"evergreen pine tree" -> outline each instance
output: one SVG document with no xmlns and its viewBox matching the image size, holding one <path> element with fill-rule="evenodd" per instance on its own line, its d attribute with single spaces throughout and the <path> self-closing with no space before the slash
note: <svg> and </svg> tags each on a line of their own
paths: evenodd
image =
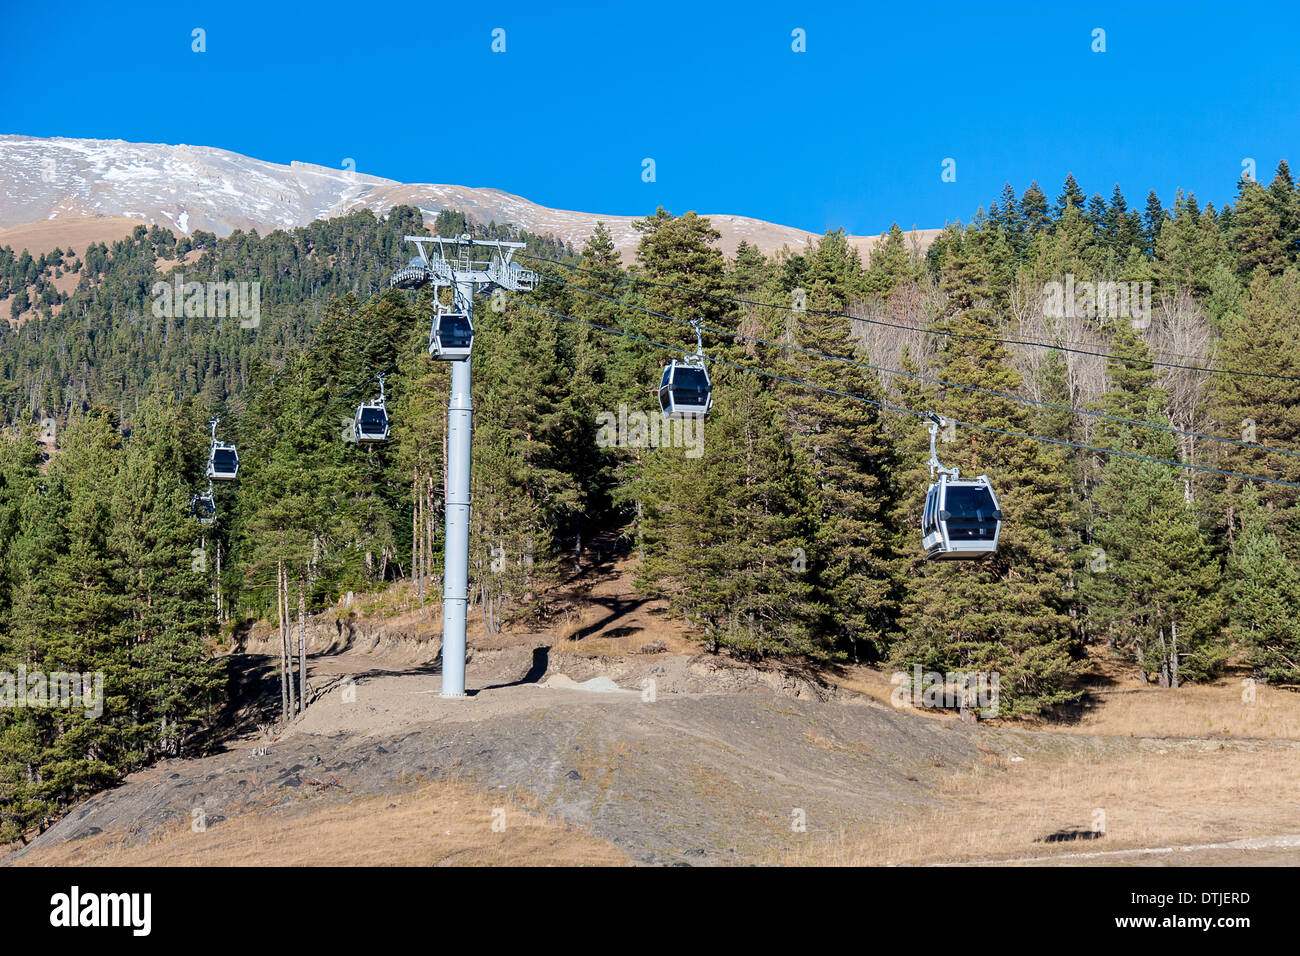
<svg viewBox="0 0 1300 956">
<path fill-rule="evenodd" d="M 1269 528 L 1270 522 L 1256 490 L 1248 486 L 1241 496 L 1239 518 L 1241 527 L 1228 562 L 1228 605 L 1232 632 L 1236 641 L 1250 650 L 1253 665 L 1264 680 L 1294 683 L 1300 680 L 1300 572 L 1284 552 L 1278 538 Z"/>
<path fill-rule="evenodd" d="M 1025 225 L 1025 235 L 1029 237 L 1047 228 L 1051 221 L 1046 197 L 1035 180 L 1026 189 L 1021 198 L 1020 205 L 1020 213 Z"/>
<path fill-rule="evenodd" d="M 1068 552 L 1069 505 L 1063 458 L 1036 440 L 987 434 L 957 425 L 957 442 L 939 445 L 940 459 L 969 477 L 987 473 L 999 495 L 1004 521 L 998 554 L 978 562 L 926 562 L 918 547 L 920 518 L 927 483 L 928 436 L 923 423 L 917 423 L 902 442 L 911 463 L 899 472 L 900 486 L 904 489 L 899 522 L 911 559 L 891 662 L 905 670 L 917 664 L 928 670 L 997 672 L 1000 685 L 1000 712 L 1003 716 L 1033 713 L 1078 696 L 1071 684 L 1078 671 L 1070 615 L 1072 600 Z M 984 307 L 984 263 L 960 258 L 945 277 L 950 313 L 934 327 L 948 333 L 937 357 L 936 378 L 992 391 L 1016 393 L 1021 376 L 1009 367 L 1007 352 L 991 337 L 997 334 L 992 314 Z M 1027 434 L 1032 419 L 1023 405 L 982 392 L 907 386 L 902 393 L 903 403 L 914 409 L 928 406 L 957 421 Z"/>
<path fill-rule="evenodd" d="M 142 412 L 139 425 L 125 451 L 119 478 L 110 506 L 112 529 L 106 543 L 114 558 L 114 590 L 123 600 L 119 633 L 125 658 L 122 676 L 135 712 L 130 729 L 132 749 L 141 763 L 159 755 L 183 756 L 187 741 L 204 722 L 222 684 L 222 675 L 212 660 L 210 644 L 217 628 L 210 584 L 212 553 L 205 535 L 189 513 L 191 492 L 185 476 L 197 473 L 200 463 L 194 439 L 201 425 L 196 416 L 169 398 L 156 397 Z"/>
<path fill-rule="evenodd" d="M 1286 262 L 1295 263 L 1300 255 L 1300 195 L 1287 162 L 1283 159 L 1278 166 L 1274 178 L 1268 188 L 1269 199 L 1279 223 L 1278 236 Z"/>
<path fill-rule="evenodd" d="M 1111 455 L 1093 499 L 1099 513 L 1093 539 L 1100 551 L 1082 585 L 1094 627 L 1105 631 L 1113 647 L 1135 663 L 1144 677 L 1154 672 L 1162 687 L 1177 687 L 1183 680 L 1207 677 L 1224 660 L 1224 650 L 1216 639 L 1223 615 L 1217 560 L 1198 525 L 1194 511 L 1185 500 L 1179 475 L 1157 462 Z M 1139 435 L 1125 428 L 1115 445 L 1121 450 L 1167 459 L 1174 456 L 1173 440 L 1167 433 L 1152 432 Z M 1159 421 L 1158 401 L 1153 396 L 1148 405 L 1147 421 Z"/>
<path fill-rule="evenodd" d="M 1158 196 L 1155 191 L 1151 190 L 1148 195 L 1142 221 L 1143 225 L 1142 234 L 1144 242 L 1144 252 L 1148 255 L 1154 256 L 1161 229 L 1167 217 Z"/>
<path fill-rule="evenodd" d="M 1246 278 L 1257 268 L 1261 267 L 1269 273 L 1280 272 L 1286 261 L 1286 244 L 1282 241 L 1283 228 L 1280 214 L 1269 192 L 1257 183 L 1243 178 L 1239 183 L 1237 200 L 1233 212 L 1233 225 L 1230 238 L 1236 258 L 1238 272 Z"/>
<path fill-rule="evenodd" d="M 1231 358 L 1231 367 L 1284 376 L 1300 376 L 1300 349 L 1294 333 L 1294 317 L 1300 313 L 1300 270 L 1293 266 L 1277 277 L 1256 272 L 1240 305 L 1227 311 L 1220 323 L 1220 350 Z M 1300 448 L 1300 402 L 1291 383 L 1281 378 L 1218 374 L 1213 381 L 1212 415 L 1221 425 L 1221 433 L 1251 442 L 1285 449 Z M 1290 456 L 1270 454 L 1259 448 L 1225 445 L 1219 448 L 1216 465 L 1228 471 L 1300 482 L 1300 459 Z M 1293 490 L 1281 484 L 1262 485 L 1259 494 L 1279 522 L 1289 517 L 1297 499 Z M 1233 513 L 1241 487 L 1241 479 L 1225 478 L 1219 504 L 1223 517 L 1219 525 L 1230 533 L 1235 523 Z M 1283 537 L 1293 558 L 1297 556 L 1290 546 L 1291 534 Z"/>
<path fill-rule="evenodd" d="M 1085 212 L 1086 196 L 1071 172 L 1064 183 L 1062 192 L 1057 198 L 1053 211 L 1053 219 L 1059 221 L 1069 207 L 1073 207 L 1081 212 Z"/>
<path fill-rule="evenodd" d="M 877 657 L 882 653 L 896 613 L 901 562 L 897 550 L 898 531 L 891 523 L 897 511 L 892 476 L 896 467 L 891 435 L 882 420 L 881 408 L 842 396 L 855 395 L 883 404 L 884 393 L 876 374 L 850 362 L 866 362 L 851 337 L 848 320 L 834 313 L 837 297 L 819 281 L 810 289 L 809 311 L 797 314 L 791 328 L 792 344 L 801 351 L 783 353 L 778 369 L 781 376 L 806 382 L 826 391 L 791 385 L 781 388 L 783 415 L 795 447 L 817 485 L 816 507 L 810 518 L 815 529 L 815 549 L 808 559 L 821 601 L 829 612 L 825 627 L 856 661 L 862 652 Z M 807 356 L 808 351 L 845 360 L 841 362 Z"/>
<path fill-rule="evenodd" d="M 1186 289 L 1199 296 L 1208 293 L 1215 266 L 1228 258 L 1227 246 L 1213 216 L 1203 215 L 1194 196 L 1184 196 L 1180 191 L 1175 201 L 1173 216 L 1163 224 L 1156 246 L 1160 284 L 1171 291 L 1178 288 Z"/>
<path fill-rule="evenodd" d="M 1132 247 L 1143 248 L 1142 223 L 1136 212 L 1130 211 L 1118 183 L 1116 183 L 1105 216 L 1104 226 L 1105 240 L 1108 247 L 1118 255 L 1127 256 Z"/>
<path fill-rule="evenodd" d="M 802 471 L 778 423 L 772 394 L 754 374 L 740 371 L 729 378 L 705 427 L 703 455 L 688 459 L 682 449 L 661 447 L 646 456 L 644 558 L 637 582 L 651 594 L 662 596 L 713 649 L 725 648 L 744 657 L 826 655 L 836 650 L 834 637 L 814 627 L 821 616 L 804 556 L 813 550 L 805 505 L 814 492 L 808 475 Z"/>
<path fill-rule="evenodd" d="M 901 282 L 914 277 L 915 270 L 901 228 L 895 222 L 883 240 L 878 240 L 862 278 L 862 290 L 865 296 L 888 296 Z"/>
</svg>

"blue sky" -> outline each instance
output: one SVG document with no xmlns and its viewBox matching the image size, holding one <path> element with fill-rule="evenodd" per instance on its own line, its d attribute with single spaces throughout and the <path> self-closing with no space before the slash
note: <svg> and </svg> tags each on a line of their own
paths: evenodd
<svg viewBox="0 0 1300 956">
<path fill-rule="evenodd" d="M 337 167 L 353 157 L 358 171 L 398 180 L 498 187 L 550 206 L 600 213 L 644 214 L 656 208 L 738 213 L 817 231 L 842 226 L 854 234 L 967 219 L 1010 181 L 1019 193 L 1034 178 L 1053 200 L 1070 171 L 1090 195 L 1121 184 L 1131 204 L 1141 205 L 1152 187 L 1168 205 L 1179 187 L 1217 205 L 1231 199 L 1244 157 L 1254 158 L 1265 183 L 1281 157 L 1300 167 L 1300 5 L 1293 3 L 1089 3 L 1062 9 L 1031 3 L 596 3 L 248 3 L 43 4 L 5 0 L 0 33 L 0 132 L 218 146 L 274 162 L 307 161 Z M 192 53 L 192 29 L 205 29 L 207 52 Z M 655 159 L 656 182 L 642 182 L 642 160 Z M 956 161 L 956 182 L 941 181 L 943 159 Z M 505 29 L 506 52 L 490 50 L 495 28 Z M 1091 52 L 1095 28 L 1105 29 L 1106 52 Z M 806 53 L 791 50 L 795 28 L 806 31 Z"/>
</svg>

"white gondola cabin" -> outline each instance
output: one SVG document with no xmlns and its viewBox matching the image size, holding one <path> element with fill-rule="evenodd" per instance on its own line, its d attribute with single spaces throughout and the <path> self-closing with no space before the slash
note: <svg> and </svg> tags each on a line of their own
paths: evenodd
<svg viewBox="0 0 1300 956">
<path fill-rule="evenodd" d="M 712 386 L 710 378 L 702 361 L 692 357 L 684 361 L 674 360 L 664 367 L 658 391 L 661 410 L 668 417 L 706 416 L 712 407 Z"/>
<path fill-rule="evenodd" d="M 360 442 L 380 442 L 388 440 L 390 433 L 390 425 L 385 408 L 381 405 L 366 402 L 357 409 L 354 425 L 355 438 Z"/>
<path fill-rule="evenodd" d="M 952 423 L 935 413 L 927 412 L 923 417 L 928 423 L 930 438 L 930 456 L 929 465 L 932 481 L 926 495 L 921 522 L 923 548 L 927 559 L 979 559 L 997 552 L 1003 514 L 988 476 L 982 475 L 974 479 L 961 479 L 959 469 L 944 467 L 937 457 L 936 442 L 940 427 L 951 433 Z"/>
<path fill-rule="evenodd" d="M 234 480 L 237 476 L 239 461 L 235 445 L 219 441 L 216 437 L 216 430 L 220 419 L 214 419 L 210 421 L 211 433 L 211 440 L 209 456 L 206 468 L 206 477 L 210 480 Z"/>
<path fill-rule="evenodd" d="M 386 398 L 384 390 L 383 378 L 381 375 L 380 380 L 381 394 L 377 400 L 360 404 L 356 411 L 354 422 L 354 436 L 358 442 L 378 442 L 387 441 L 390 436 L 390 423 L 386 408 Z"/>
<path fill-rule="evenodd" d="M 236 480 L 238 471 L 239 461 L 235 445 L 215 440 L 210 450 L 210 455 L 205 475 L 210 479 L 217 480 Z"/>
<path fill-rule="evenodd" d="M 463 312 L 440 312 L 435 315 L 430 333 L 429 354 L 438 360 L 459 360 L 468 358 L 471 353 L 474 331 L 470 316 Z"/>
<path fill-rule="evenodd" d="M 978 559 L 997 552 L 1002 519 L 999 503 L 988 478 L 963 479 L 940 475 L 937 481 L 929 486 L 922 517 L 923 546 L 927 559 Z"/>
<path fill-rule="evenodd" d="M 193 495 L 191 507 L 193 516 L 200 522 L 205 524 L 212 523 L 216 516 L 216 506 L 214 492 L 210 481 L 205 494 Z"/>
</svg>

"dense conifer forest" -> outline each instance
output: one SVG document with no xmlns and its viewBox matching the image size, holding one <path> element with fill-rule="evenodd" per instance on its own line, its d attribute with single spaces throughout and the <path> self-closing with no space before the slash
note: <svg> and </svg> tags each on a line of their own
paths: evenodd
<svg viewBox="0 0 1300 956">
<path fill-rule="evenodd" d="M 0 836 L 8 840 L 150 760 L 192 752 L 226 693 L 216 642 L 262 620 L 314 612 L 353 592 L 413 579 L 427 602 L 438 600 L 447 368 L 427 355 L 432 294 L 388 290 L 387 278 L 411 256 L 404 233 L 523 238 L 522 265 L 546 276 L 534 292 L 480 298 L 475 309 L 472 607 L 490 633 L 517 619 L 547 620 L 547 582 L 580 563 L 594 536 L 619 536 L 639 559 L 637 588 L 665 600 L 706 650 L 742 656 L 1000 673 L 1002 716 L 1052 715 L 1082 695 L 1090 651 L 1110 656 L 1164 688 L 1210 678 L 1234 662 L 1271 683 L 1300 681 L 1299 483 L 1300 479 L 1300 194 L 1285 162 L 1267 186 L 1243 179 L 1233 203 L 1220 210 L 1179 193 L 1167 209 L 1153 192 L 1139 211 L 1119 191 L 1089 197 L 1071 176 L 1053 202 L 1037 184 L 1004 193 L 967 223 L 949 225 L 924 253 L 895 225 L 865 265 L 840 231 L 770 257 L 743 243 L 728 257 L 706 217 L 656 212 L 637 223 L 642 238 L 628 266 L 602 228 L 580 249 L 447 212 L 427 224 L 412 207 L 326 220 L 289 233 L 178 236 L 157 226 L 77 256 L 0 249 L 0 290 L 27 319 L 0 330 L 0 615 L 0 670 L 103 672 L 103 715 L 53 708 L 9 708 L 0 717 Z M 918 541 L 930 439 L 920 419 L 902 410 L 933 410 L 961 423 L 939 449 L 946 462 L 995 482 L 1005 520 L 998 554 L 984 562 L 926 563 Z M 696 455 L 683 448 L 601 440 L 601 416 L 654 412 L 662 363 L 695 347 L 694 333 L 677 319 L 701 323 L 716 398 Z M 260 282 L 261 320 L 253 329 L 230 317 L 155 315 L 153 285 L 187 280 Z M 217 520 L 197 522 L 211 418 L 240 451 L 240 480 L 216 486 Z M 1129 311 L 1050 305 L 1049 287 L 1107 282 L 1135 292 Z M 393 438 L 376 446 L 346 440 L 356 404 L 376 397 L 383 373 Z M 52 284 L 69 273 L 79 278 L 69 294 Z"/>
</svg>

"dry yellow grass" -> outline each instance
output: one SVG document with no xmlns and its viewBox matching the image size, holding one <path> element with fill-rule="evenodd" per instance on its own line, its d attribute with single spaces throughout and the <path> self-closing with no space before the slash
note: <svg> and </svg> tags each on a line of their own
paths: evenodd
<svg viewBox="0 0 1300 956">
<path fill-rule="evenodd" d="M 1190 737 L 1219 736 L 1249 738 L 1300 739 L 1300 693 L 1288 688 L 1255 685 L 1253 702 L 1242 701 L 1244 687 L 1240 680 L 1224 680 L 1204 685 L 1185 685 L 1175 690 L 1140 689 L 1135 685 L 1097 694 L 1098 706 L 1076 723 L 1063 725 L 1055 729 L 1088 734 L 1159 737 Z"/>
<path fill-rule="evenodd" d="M 893 706 L 892 696 L 898 686 L 890 682 L 893 672 L 864 665 L 853 665 L 838 673 L 828 671 L 824 676 L 828 682 L 845 690 L 869 697 L 881 703 Z M 954 716 L 949 712 L 908 707 L 907 712 L 915 716 L 940 718 Z"/>
<path fill-rule="evenodd" d="M 110 244 L 131 234 L 135 226 L 142 224 L 142 220 L 124 216 L 63 216 L 53 219 L 44 219 L 0 230 L 0 246 L 9 246 L 17 252 L 25 249 L 36 257 L 57 247 L 67 250 L 71 248 L 82 254 L 91 243 L 103 242 Z"/>
<path fill-rule="evenodd" d="M 1034 754 L 1017 763 L 1003 755 L 987 757 L 971 771 L 946 778 L 938 787 L 944 806 L 925 811 L 908 822 L 854 829 L 828 841 L 811 842 L 794 854 L 783 854 L 779 862 L 797 865 L 904 865 L 1063 855 L 1075 852 L 1222 841 L 1300 831 L 1300 753 L 1290 748 L 1268 747 L 1255 751 L 1217 749 L 1201 752 L 1132 753 L 1122 756 L 1066 756 Z M 1092 830 L 1098 809 L 1105 814 L 1103 839 L 1061 843 L 1035 842 L 1060 830 Z"/>
<path fill-rule="evenodd" d="M 1086 734 L 1132 737 L 1214 737 L 1284 739 L 1300 739 L 1300 689 L 1254 684 L 1254 701 L 1243 701 L 1243 678 L 1226 678 L 1207 684 L 1186 684 L 1175 690 L 1162 690 L 1127 677 L 1118 677 L 1113 666 L 1105 665 L 1102 669 L 1115 677 L 1115 687 L 1091 692 L 1092 707 L 1075 722 L 1044 721 L 1025 725 L 1038 729 Z M 895 686 L 890 682 L 891 672 L 860 665 L 828 678 L 843 688 L 889 705 Z M 945 719 L 954 718 L 952 711 L 908 708 L 909 715 Z"/>
<path fill-rule="evenodd" d="M 1211 743 L 1198 752 L 1172 746 L 1122 756 L 1034 753 L 1018 764 L 991 755 L 970 772 L 946 778 L 939 788 L 944 805 L 903 824 L 856 830 L 828 843 L 808 845 L 792 862 L 854 865 L 915 864 L 1045 856 L 1160 845 L 1215 842 L 1300 831 L 1300 751 L 1271 745 L 1255 750 Z M 1037 723 L 1033 729 L 1105 737 L 1300 740 L 1300 694 L 1289 688 L 1255 685 L 1253 701 L 1245 701 L 1240 677 L 1166 691 L 1148 687 L 1099 662 L 1115 681 L 1114 688 L 1094 694 L 1095 706 L 1075 723 Z M 856 666 L 836 679 L 841 686 L 889 704 L 892 689 L 889 672 Z M 1105 812 L 1106 835 L 1103 839 L 1054 843 L 1034 842 L 1061 829 L 1092 829 L 1094 810 Z M 951 713 L 912 709 L 908 714 L 952 720 Z"/>
<path fill-rule="evenodd" d="M 611 845 L 564 824 L 527 812 L 517 803 L 456 783 L 438 783 L 395 796 L 368 797 L 297 813 L 261 811 L 238 815 L 197 833 L 186 827 L 171 830 L 144 845 L 132 846 L 119 835 L 104 834 L 42 850 L 17 861 L 21 865 L 124 866 L 314 866 L 353 865 L 416 866 L 458 865 L 477 866 L 613 866 L 630 864 L 626 855 Z M 492 827 L 495 809 L 503 808 L 505 829 L 495 833 Z"/>
</svg>

